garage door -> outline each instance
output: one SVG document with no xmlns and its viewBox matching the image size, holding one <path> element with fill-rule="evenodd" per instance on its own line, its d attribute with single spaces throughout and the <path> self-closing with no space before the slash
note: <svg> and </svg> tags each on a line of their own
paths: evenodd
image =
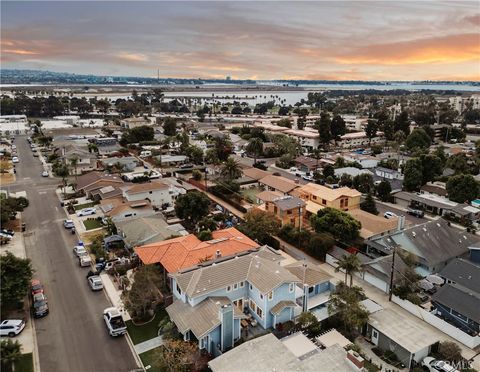
<svg viewBox="0 0 480 372">
<path fill-rule="evenodd" d="M 365 272 L 364 275 L 364 280 L 369 283 L 381 290 L 387 293 L 388 293 L 388 283 L 387 283 L 380 279 L 367 272 Z"/>
</svg>

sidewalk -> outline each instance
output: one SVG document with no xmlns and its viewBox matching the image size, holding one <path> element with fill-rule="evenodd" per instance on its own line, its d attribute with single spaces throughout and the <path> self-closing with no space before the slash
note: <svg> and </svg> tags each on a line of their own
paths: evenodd
<svg viewBox="0 0 480 372">
<path fill-rule="evenodd" d="M 143 342 L 142 342 L 138 344 L 134 345 L 135 350 L 137 354 L 141 354 L 156 348 L 164 344 L 163 340 L 163 336 L 159 336 Z"/>
<path fill-rule="evenodd" d="M 131 319 L 129 313 L 125 309 L 123 302 L 121 299 L 121 290 L 117 289 L 116 285 L 108 274 L 103 272 L 100 276 L 103 283 L 105 293 L 106 293 L 108 298 L 114 307 L 118 309 L 122 315 L 125 322 Z"/>
<path fill-rule="evenodd" d="M 30 311 L 25 311 L 26 319 L 26 324 L 24 329 L 21 334 L 14 338 L 22 345 L 21 353 L 24 354 L 32 353 L 33 359 L 34 371 L 40 372 L 40 368 L 39 359 L 36 336 L 34 320 L 30 317 Z M 11 252 L 15 257 L 26 258 L 26 254 L 23 233 L 17 231 L 14 236 L 8 244 L 0 246 L 0 254 L 4 255 L 7 251 Z"/>
</svg>

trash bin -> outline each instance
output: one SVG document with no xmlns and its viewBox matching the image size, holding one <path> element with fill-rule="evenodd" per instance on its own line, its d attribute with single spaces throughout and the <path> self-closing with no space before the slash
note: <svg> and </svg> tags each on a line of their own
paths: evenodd
<svg viewBox="0 0 480 372">
<path fill-rule="evenodd" d="M 26 223 L 22 223 L 21 228 L 22 228 L 22 232 L 25 232 L 26 230 Z"/>
</svg>

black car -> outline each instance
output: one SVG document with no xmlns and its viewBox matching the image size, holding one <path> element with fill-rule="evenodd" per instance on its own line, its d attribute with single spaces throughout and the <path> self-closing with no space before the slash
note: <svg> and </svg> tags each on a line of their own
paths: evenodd
<svg viewBox="0 0 480 372">
<path fill-rule="evenodd" d="M 37 318 L 43 317 L 49 314 L 49 309 L 47 300 L 46 296 L 42 293 L 38 293 L 33 296 L 33 304 L 32 308 L 34 317 Z"/>
</svg>

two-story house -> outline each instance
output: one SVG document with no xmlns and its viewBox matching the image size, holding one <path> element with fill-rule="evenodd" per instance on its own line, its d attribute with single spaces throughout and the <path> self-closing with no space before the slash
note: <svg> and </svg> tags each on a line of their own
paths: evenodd
<svg viewBox="0 0 480 372">
<path fill-rule="evenodd" d="M 173 187 L 161 182 L 156 182 L 154 181 L 149 183 L 137 184 L 133 186 L 125 187 L 123 190 L 123 196 L 128 202 L 135 201 L 149 200 L 152 205 L 159 207 L 165 205 L 172 206 L 176 198 L 179 194 Z"/>
<path fill-rule="evenodd" d="M 186 340 L 196 340 L 198 347 L 216 355 L 233 347 L 236 340 L 240 339 L 242 332 L 241 319 L 250 314 L 259 327 L 266 329 L 275 327 L 280 323 L 293 319 L 300 307 L 296 302 L 298 277 L 279 264 L 283 257 L 268 247 L 262 247 L 259 251 L 236 255 L 198 265 L 169 275 L 172 281 L 172 290 L 175 301 L 166 309 L 170 317 Z"/>
<path fill-rule="evenodd" d="M 266 200 L 264 204 L 259 207 L 259 209 L 264 209 L 264 210 L 273 214 L 281 221 L 281 226 L 287 225 L 291 225 L 297 227 L 301 227 L 302 216 L 303 217 L 305 213 L 305 201 L 297 197 L 291 196 L 281 196 L 275 198 L 271 200 Z"/>
<path fill-rule="evenodd" d="M 361 193 L 357 190 L 346 187 L 344 187 L 333 189 L 313 183 L 308 183 L 298 188 L 291 192 L 291 195 L 296 196 L 302 199 L 306 202 L 306 213 L 315 214 L 322 208 L 329 207 L 345 211 L 359 208 Z"/>
<path fill-rule="evenodd" d="M 286 195 L 290 193 L 294 189 L 298 188 L 299 184 L 285 177 L 272 175 L 271 174 L 264 177 L 258 181 L 259 186 L 267 190 L 272 191 L 277 191 L 282 193 Z"/>
</svg>

